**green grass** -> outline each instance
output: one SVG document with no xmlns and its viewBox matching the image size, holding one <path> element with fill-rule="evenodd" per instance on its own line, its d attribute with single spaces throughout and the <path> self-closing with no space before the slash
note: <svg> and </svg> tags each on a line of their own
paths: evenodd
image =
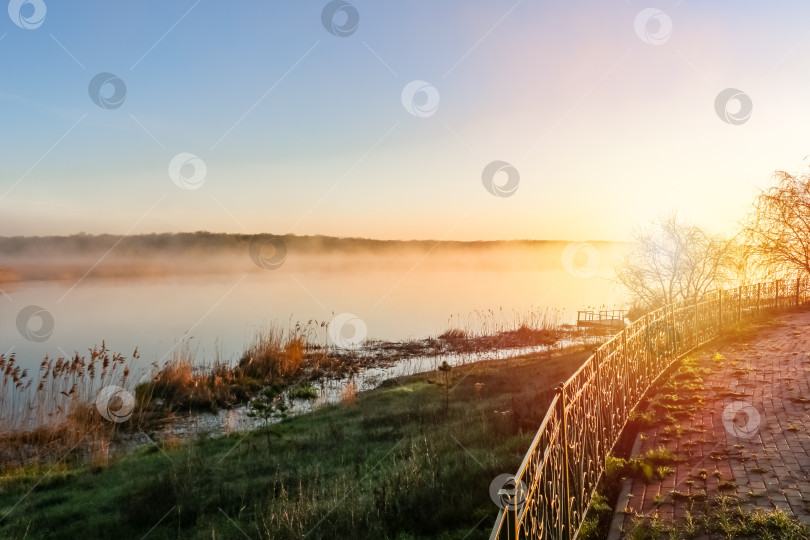
<svg viewBox="0 0 810 540">
<path fill-rule="evenodd" d="M 316 388 L 313 384 L 309 383 L 303 383 L 305 384 L 300 384 L 292 388 L 289 393 L 289 397 L 296 399 L 314 399 L 318 397 L 318 392 Z"/>
<path fill-rule="evenodd" d="M 781 509 L 770 510 L 756 509 L 751 512 L 746 512 L 736 504 L 732 498 L 721 496 L 709 502 L 707 510 L 698 517 L 693 517 L 692 513 L 688 513 L 688 519 L 674 524 L 665 524 L 655 519 L 646 520 L 638 524 L 629 532 L 628 537 L 639 540 L 671 538 L 694 538 L 710 535 L 719 538 L 753 538 L 767 540 L 805 540 L 810 537 L 810 528 L 800 523 L 794 518 Z"/>
<path fill-rule="evenodd" d="M 489 485 L 498 474 L 515 472 L 546 410 L 556 385 L 578 367 L 589 353 L 576 353 L 548 359 L 538 356 L 482 363 L 453 369 L 456 385 L 450 390 L 448 409 L 437 372 L 389 382 L 378 390 L 358 395 L 355 404 L 330 406 L 256 431 L 170 447 L 149 446 L 104 467 L 33 468 L 0 477 L 0 538 L 96 539 L 163 538 L 201 539 L 242 537 L 241 529 L 249 538 L 345 538 L 405 539 L 410 538 L 472 539 L 487 538 L 498 510 L 489 497 Z"/>
<path fill-rule="evenodd" d="M 662 480 L 675 471 L 669 466 L 685 460 L 682 456 L 674 454 L 663 445 L 657 448 L 649 450 L 640 456 L 627 459 L 611 456 L 607 456 L 604 483 L 613 489 L 621 484 L 625 478 L 638 478 L 650 483 L 655 479 Z"/>
<path fill-rule="evenodd" d="M 583 539 L 588 539 L 597 538 L 601 532 L 608 524 L 612 516 L 612 509 L 605 497 L 597 491 L 591 499 L 587 516 L 581 526 L 578 538 Z"/>
</svg>

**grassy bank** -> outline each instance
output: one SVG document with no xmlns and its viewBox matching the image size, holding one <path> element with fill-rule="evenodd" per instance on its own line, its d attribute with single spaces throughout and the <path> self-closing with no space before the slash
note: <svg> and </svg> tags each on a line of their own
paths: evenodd
<svg viewBox="0 0 810 540">
<path fill-rule="evenodd" d="M 446 538 L 487 538 L 497 510 L 488 493 L 491 481 L 501 473 L 514 473 L 550 401 L 555 386 L 567 377 L 589 354 L 578 351 L 550 358 L 538 355 L 475 364 L 391 381 L 376 391 L 358 394 L 355 398 L 257 431 L 177 446 L 151 446 L 118 461 L 97 467 L 69 465 L 70 455 L 54 468 L 39 467 L 8 472 L 0 480 L 0 537 L 19 538 L 237 538 Z"/>
</svg>

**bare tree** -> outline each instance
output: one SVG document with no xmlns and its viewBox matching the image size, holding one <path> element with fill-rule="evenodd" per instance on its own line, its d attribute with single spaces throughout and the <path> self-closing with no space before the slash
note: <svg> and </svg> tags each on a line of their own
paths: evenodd
<svg viewBox="0 0 810 540">
<path fill-rule="evenodd" d="M 746 241 L 743 233 L 739 233 L 730 252 L 731 259 L 730 264 L 730 274 L 735 277 L 729 281 L 733 281 L 733 285 L 749 285 L 766 281 L 773 278 L 773 273 L 769 272 L 758 262 L 759 258 L 754 248 Z"/>
<path fill-rule="evenodd" d="M 783 276 L 792 274 L 810 272 L 810 175 L 795 176 L 783 171 L 775 173 L 776 184 L 760 192 L 754 201 L 752 210 L 744 224 L 743 233 L 750 250 L 752 258 L 761 272 Z"/>
<path fill-rule="evenodd" d="M 711 235 L 694 225 L 681 221 L 673 214 L 636 231 L 632 247 L 617 271 L 617 279 L 629 292 L 635 308 L 644 312 L 678 300 L 688 300 L 700 296 L 734 278 L 735 272 L 735 253 L 738 248 L 737 243 L 718 235 Z"/>
</svg>

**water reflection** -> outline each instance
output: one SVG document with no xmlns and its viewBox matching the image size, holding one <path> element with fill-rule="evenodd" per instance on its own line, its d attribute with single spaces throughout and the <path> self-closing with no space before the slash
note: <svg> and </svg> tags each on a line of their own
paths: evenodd
<svg viewBox="0 0 810 540">
<path fill-rule="evenodd" d="M 77 284 L 71 281 L 29 281 L 2 285 L 7 295 L 0 299 L 0 353 L 16 352 L 20 365 L 35 367 L 43 357 L 82 353 L 104 340 L 109 348 L 128 355 L 138 346 L 143 366 L 168 357 L 180 339 L 190 339 L 195 346 L 197 362 L 236 361 L 257 328 L 280 322 L 286 324 L 313 319 L 327 321 L 340 313 L 351 313 L 363 320 L 369 339 L 400 340 L 436 335 L 447 329 L 450 316 L 464 317 L 476 310 L 497 309 L 518 312 L 544 306 L 560 310 L 563 320 L 574 321 L 577 309 L 599 306 L 614 306 L 620 303 L 619 291 L 611 282 L 611 267 L 623 248 L 616 244 L 599 244 L 599 267 L 587 273 L 566 271 L 572 262 L 563 260 L 564 243 L 525 247 L 521 245 L 489 249 L 386 252 L 345 255 L 338 254 L 289 256 L 281 269 L 266 272 L 242 265 L 227 272 L 127 279 L 85 279 Z M 53 317 L 54 329 L 47 341 L 35 342 L 24 338 L 13 323 L 20 310 L 29 305 L 43 306 Z"/>
</svg>

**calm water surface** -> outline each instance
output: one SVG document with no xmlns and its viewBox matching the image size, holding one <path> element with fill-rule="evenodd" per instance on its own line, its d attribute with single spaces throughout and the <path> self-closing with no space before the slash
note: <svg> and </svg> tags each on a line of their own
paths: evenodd
<svg viewBox="0 0 810 540">
<path fill-rule="evenodd" d="M 359 257 L 313 256 L 287 261 L 280 270 L 126 280 L 88 279 L 78 282 L 30 282 L 2 286 L 7 296 L 0 296 L 0 353 L 15 352 L 23 366 L 36 367 L 43 357 L 81 353 L 104 340 L 110 349 L 128 355 L 138 346 L 141 367 L 168 357 L 180 339 L 189 339 L 198 362 L 211 362 L 218 353 L 223 360 L 236 360 L 256 330 L 277 322 L 287 327 L 298 321 L 328 321 L 339 313 L 353 313 L 365 322 L 369 339 L 398 340 L 436 335 L 447 329 L 450 316 L 466 318 L 477 309 L 523 313 L 537 308 L 559 310 L 563 320 L 574 321 L 578 309 L 603 306 L 620 306 L 622 297 L 610 278 L 622 246 L 600 243 L 598 260 L 575 260 L 564 265 L 562 247 L 556 244 L 550 248 L 472 251 L 452 254 L 408 253 L 395 256 L 370 255 Z M 17 331 L 16 318 L 21 309 L 29 305 L 43 306 L 54 318 L 53 334 L 43 342 L 28 341 Z M 38 319 L 30 323 L 35 330 Z"/>
</svg>

